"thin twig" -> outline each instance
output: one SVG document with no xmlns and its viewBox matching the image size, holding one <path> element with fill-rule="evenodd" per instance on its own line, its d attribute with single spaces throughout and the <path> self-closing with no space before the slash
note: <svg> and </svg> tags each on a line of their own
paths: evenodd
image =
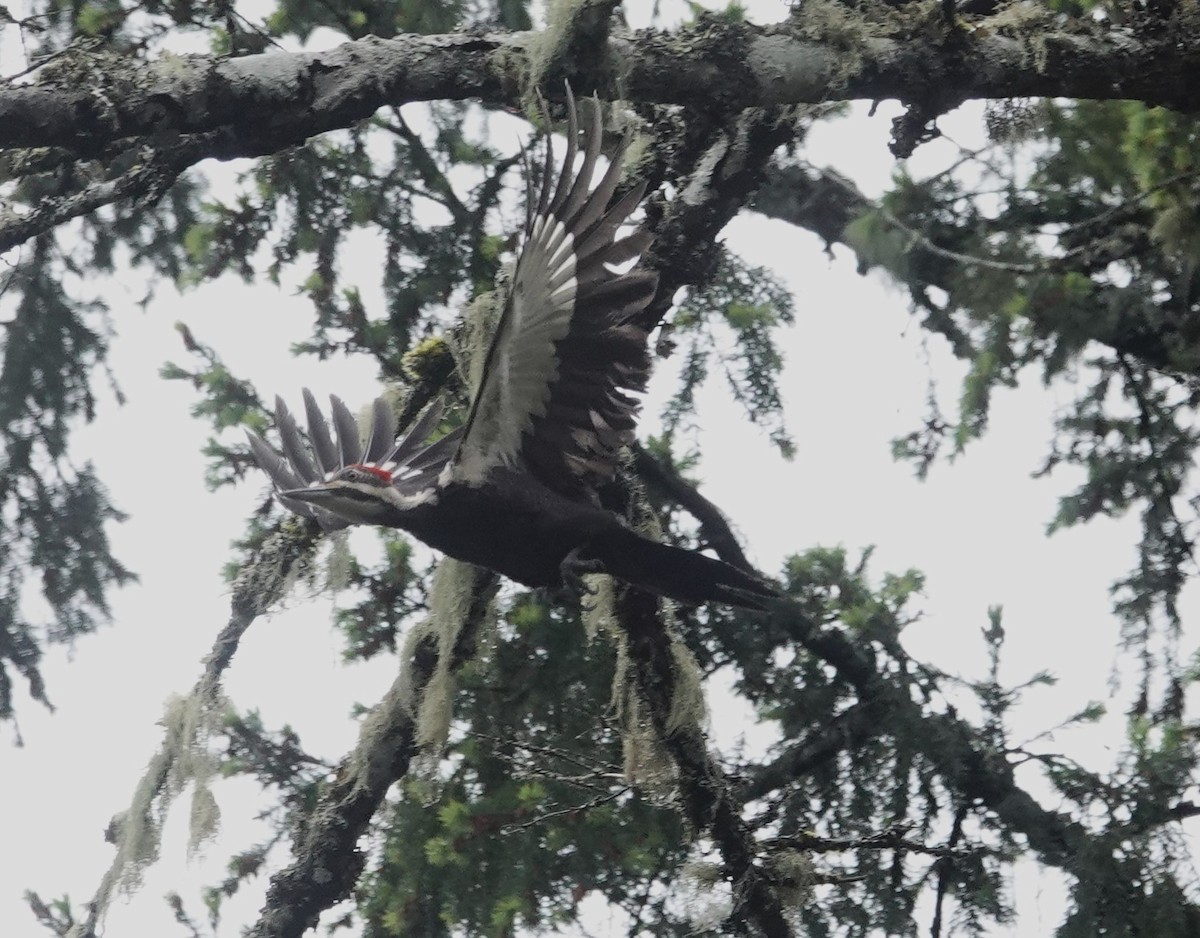
<svg viewBox="0 0 1200 938">
<path fill-rule="evenodd" d="M 116 178 L 90 185 L 82 190 L 66 196 L 47 198 L 26 214 L 18 216 L 10 212 L 0 225 L 0 254 L 35 236 L 51 230 L 67 221 L 128 197 L 136 197 L 147 202 L 157 201 L 170 187 L 181 172 L 194 161 L 193 157 L 202 147 L 201 141 L 192 140 L 165 152 L 149 146 L 141 148 L 141 163 Z"/>
<path fill-rule="evenodd" d="M 881 832 L 864 837 L 854 838 L 823 837 L 812 833 L 806 833 L 768 839 L 761 842 L 769 849 L 798 849 L 810 852 L 834 852 L 852 850 L 898 850 L 941 857 L 960 857 L 980 852 L 980 848 L 963 848 L 952 845 L 931 845 L 905 838 L 912 825 L 898 825 Z"/>
<path fill-rule="evenodd" d="M 529 820 L 518 824 L 514 823 L 507 824 L 500 828 L 500 833 L 507 834 L 529 829 L 557 817 L 575 814 L 589 810 L 614 801 L 632 790 L 629 786 L 624 786 L 618 790 L 592 799 L 580 805 L 570 806 L 540 814 Z"/>
</svg>

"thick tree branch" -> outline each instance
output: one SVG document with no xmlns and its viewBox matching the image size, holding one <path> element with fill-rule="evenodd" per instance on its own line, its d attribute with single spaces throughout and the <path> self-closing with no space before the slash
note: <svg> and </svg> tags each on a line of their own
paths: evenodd
<svg viewBox="0 0 1200 938">
<path fill-rule="evenodd" d="M 156 202 L 169 190 L 181 172 L 197 161 L 197 155 L 204 152 L 204 140 L 198 137 L 160 151 L 150 146 L 139 147 L 136 165 L 113 178 L 90 184 L 74 192 L 58 197 L 47 197 L 26 214 L 0 213 L 0 254 L 35 236 L 48 232 L 73 218 L 88 214 L 98 208 L 130 197 L 149 204 Z"/>
<path fill-rule="evenodd" d="M 351 895 L 367 861 L 358 844 L 392 785 L 406 774 L 420 747 L 417 729 L 418 705 L 440 662 L 438 634 L 433 632 L 418 644 L 410 662 L 361 727 L 358 745 L 341 761 L 335 779 L 296 836 L 292 864 L 272 876 L 264 908 L 250 934 L 255 938 L 297 938 L 316 925 L 321 913 Z M 458 633 L 448 666 L 453 673 L 474 656 L 477 637 L 494 593 L 495 574 L 472 567 L 471 604 Z"/>
<path fill-rule="evenodd" d="M 635 469 L 642 478 L 652 485 L 661 489 L 668 497 L 686 510 L 699 522 L 701 538 L 716 551 L 721 559 L 744 570 L 751 570 L 750 564 L 728 522 L 715 504 L 702 495 L 696 486 L 639 445 L 632 446 Z"/>
<path fill-rule="evenodd" d="M 128 811 L 114 819 L 107 838 L 117 847 L 117 854 L 88 907 L 88 915 L 71 929 L 70 938 L 94 938 L 99 924 L 120 887 L 131 879 L 133 867 L 146 860 L 146 836 L 157 837 L 158 821 L 190 778 L 180 774 L 179 762 L 190 755 L 190 750 L 206 747 L 208 739 L 198 737 L 207 730 L 206 721 L 198 716 L 180 731 L 178 721 L 167 719 L 163 742 L 135 791 Z M 296 567 L 310 558 L 320 534 L 315 522 L 289 521 L 264 541 L 263 546 L 244 567 L 233 588 L 230 617 L 204 661 L 204 669 L 188 698 L 198 714 L 206 716 L 222 704 L 221 682 L 240 645 L 240 640 L 259 615 L 278 602 Z M 156 843 L 150 847 L 150 856 L 158 852 Z"/>
<path fill-rule="evenodd" d="M 860 255 L 859 267 L 862 272 L 879 264 L 877 259 L 864 257 L 849 228 L 852 222 L 878 207 L 838 173 L 802 163 L 774 166 L 747 206 L 768 217 L 785 221 L 814 232 L 828 245 L 843 244 Z M 1182 332 L 1180 323 L 1148 317 L 1143 307 L 1121 300 L 1125 288 L 1094 282 L 1095 304 L 1107 312 L 1088 321 L 1089 338 L 1122 355 L 1128 355 L 1151 367 L 1179 374 L 1200 374 L 1187 350 L 1194 346 L 1194 340 Z M 968 266 L 974 262 L 1022 273 L 1062 274 L 1069 270 L 1089 271 L 1129 252 L 1109 246 L 1104 239 L 1072 247 L 1066 257 L 1048 258 L 1036 265 L 990 264 L 989 259 L 974 259 L 944 251 L 920 236 L 911 239 L 911 251 L 927 251 Z M 1049 333 L 1058 331 L 1054 304 L 1030 304 L 1025 313 L 1036 326 Z M 934 276 L 927 283 L 948 291 L 953 285 Z M 902 283 L 907 270 L 889 270 Z M 1140 236 L 1145 237 L 1146 225 L 1135 227 Z"/>
<path fill-rule="evenodd" d="M 1095 99 L 1135 99 L 1188 111 L 1197 108 L 1195 89 L 1200 78 L 1200 25 L 1187 4 L 1158 30 L 1140 32 L 1087 19 L 1060 19 L 1034 10 L 1018 16 L 1007 10 L 960 25 L 946 25 L 937 3 L 916 3 L 864 12 L 848 4 L 810 0 L 787 22 L 768 26 L 710 21 L 673 33 L 645 31 L 631 36 L 610 36 L 596 60 L 608 63 L 590 76 L 567 69 L 587 91 L 612 75 L 619 86 L 600 89 L 640 103 L 691 104 L 702 88 L 716 111 L 732 114 L 747 107 L 892 97 L 941 110 L 968 99 L 1043 96 Z M 418 101 L 475 97 L 510 105 L 518 99 L 534 33 L 363 38 L 319 53 L 270 53 L 227 59 L 210 56 L 165 57 L 145 65 L 110 56 L 82 82 L 66 68 L 66 81 L 52 72 L 39 84 L 9 86 L 0 92 L 0 148 L 63 146 L 87 157 L 118 139 L 225 131 L 207 155 L 219 158 L 261 155 L 369 117 L 381 107 Z"/>
<path fill-rule="evenodd" d="M 874 203 L 855 188 L 854 184 L 831 169 L 820 169 L 805 162 L 774 166 L 761 187 L 746 206 L 768 217 L 787 222 L 817 234 L 828 247 L 839 243 L 849 246 L 846 228 L 856 219 L 874 209 Z"/>
<path fill-rule="evenodd" d="M 672 307 L 675 292 L 681 287 L 701 287 L 712 278 L 721 254 L 717 236 L 765 181 L 773 152 L 796 137 L 796 127 L 788 108 L 748 109 L 732 122 L 717 122 L 696 137 L 671 133 L 656 143 L 655 152 L 672 154 L 672 165 L 658 171 L 679 189 L 679 195 L 668 203 L 652 202 L 646 207 L 654 228 L 655 240 L 645 258 L 646 265 L 659 271 L 658 295 L 645 312 L 645 327 L 651 330 Z"/>
<path fill-rule="evenodd" d="M 793 934 L 750 827 L 742 817 L 742 803 L 722 769 L 708 751 L 703 734 L 691 725 L 673 729 L 669 723 L 679 682 L 670 638 L 660 620 L 657 601 L 654 596 L 629 588 L 620 589 L 619 620 L 626 633 L 633 681 L 652 721 L 656 733 L 678 769 L 678 783 L 684 815 L 695 828 L 711 836 L 722 856 L 724 867 L 733 884 L 736 909 L 731 921 L 750 920 L 769 938 L 787 938 Z"/>
<path fill-rule="evenodd" d="M 771 609 L 771 616 L 802 646 L 836 668 L 841 677 L 853 686 L 862 704 L 848 711 L 844 722 L 824 737 L 807 740 L 789 749 L 761 770 L 761 779 L 751 784 L 750 793 L 759 798 L 816 762 L 825 760 L 835 748 L 858 744 L 900 722 L 921 723 L 925 730 L 911 734 L 922 752 L 938 769 L 947 786 L 968 802 L 977 801 L 997 815 L 1008 828 L 1024 833 L 1030 845 L 1048 865 L 1066 868 L 1089 838 L 1086 829 L 1062 814 L 1047 810 L 1017 784 L 1005 753 L 986 751 L 973 728 L 953 714 L 923 714 L 905 689 L 895 687 L 883 679 L 869 655 L 837 628 L 823 628 L 803 614 L 795 604 L 782 600 Z"/>
<path fill-rule="evenodd" d="M 514 37 L 406 36 L 391 41 L 370 37 L 317 53 L 268 53 L 226 59 L 214 56 L 165 57 L 149 64 L 109 58 L 97 84 L 86 86 L 72 80 L 59 84 L 53 74 L 41 84 L 14 86 L 0 92 L 0 149 L 62 145 L 83 156 L 94 156 L 114 140 L 153 135 L 161 138 L 222 130 L 205 155 L 221 159 L 272 153 L 329 130 L 347 127 L 374 114 L 380 107 L 413 101 L 497 95 L 497 76 L 489 64 L 493 54 Z"/>
</svg>

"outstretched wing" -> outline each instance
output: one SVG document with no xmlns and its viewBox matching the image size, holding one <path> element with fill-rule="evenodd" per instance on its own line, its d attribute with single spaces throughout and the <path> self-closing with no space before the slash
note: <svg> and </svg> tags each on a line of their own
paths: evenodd
<svg viewBox="0 0 1200 938">
<path fill-rule="evenodd" d="M 547 485 L 574 496 L 593 497 L 593 488 L 613 478 L 620 448 L 632 439 L 639 405 L 629 392 L 644 390 L 650 368 L 646 328 L 635 321 L 656 293 L 657 275 L 636 269 L 617 274 L 612 268 L 638 257 L 650 244 L 651 234 L 643 228 L 619 239 L 616 233 L 640 202 L 644 187 L 637 187 L 609 206 L 620 179 L 625 146 L 615 155 L 599 183 L 592 187 L 603 132 L 599 101 L 588 102 L 582 161 L 577 173 L 572 170 L 578 151 L 579 117 L 569 86 L 567 154 L 556 182 L 549 136 L 545 172 L 536 201 L 527 170 L 528 207 L 524 242 L 501 316 L 487 355 L 455 466 L 455 478 L 479 484 L 493 467 L 520 462 Z"/>
<path fill-rule="evenodd" d="M 288 497 L 281 493 L 327 482 L 348 466 L 357 465 L 389 473 L 392 485 L 405 495 L 413 498 L 437 484 L 438 477 L 458 446 L 463 431 L 459 428 L 428 446 L 422 445 L 441 419 L 444 408 L 443 400 L 434 401 L 397 441 L 394 432 L 396 420 L 389 403 L 382 397 L 374 401 L 371 425 L 365 441 L 361 440 L 357 421 L 339 397 L 331 396 L 332 431 L 309 389 L 302 390 L 308 426 L 307 445 L 294 418 L 281 398 L 276 398 L 276 419 L 283 453 L 278 453 L 254 432 L 246 430 L 254 459 L 273 481 L 282 504 L 295 513 L 315 518 L 326 531 L 340 530 L 350 523 L 312 504 Z"/>
</svg>

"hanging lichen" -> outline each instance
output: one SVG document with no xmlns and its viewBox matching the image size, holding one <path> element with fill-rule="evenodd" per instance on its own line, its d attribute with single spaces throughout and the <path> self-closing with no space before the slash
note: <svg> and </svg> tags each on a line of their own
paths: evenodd
<svg viewBox="0 0 1200 938">
<path fill-rule="evenodd" d="M 634 664 L 630 659 L 627 641 L 623 634 L 615 634 L 616 650 L 616 661 L 610 705 L 621 733 L 624 776 L 629 783 L 637 786 L 642 793 L 652 801 L 665 805 L 673 802 L 677 786 L 677 768 L 663 744 L 633 673 Z"/>
<path fill-rule="evenodd" d="M 696 934 L 719 933 L 732 912 L 734 903 L 731 887 L 720 865 L 707 860 L 697 858 L 686 862 L 682 867 L 672 887 L 673 898 L 681 904 L 684 914 Z"/>
<path fill-rule="evenodd" d="M 399 689 L 402 704 L 416 725 L 415 741 L 423 750 L 422 759 L 435 765 L 448 738 L 455 687 L 454 669 L 464 643 L 463 629 L 469 626 L 475 629 L 469 644 L 474 647 L 482 633 L 494 623 L 495 618 L 490 601 L 495 589 L 488 589 L 488 583 L 494 576 L 478 567 L 447 557 L 439 564 L 430 592 L 430 614 L 411 630 L 404 644 Z M 489 607 L 482 617 L 472 616 L 472 610 L 481 602 Z M 427 676 L 423 673 L 431 654 L 435 659 Z"/>
<path fill-rule="evenodd" d="M 106 837 L 115 845 L 116 853 L 92 901 L 93 909 L 88 921 L 102 920 L 116 895 L 136 889 L 140 884 L 143 872 L 159 858 L 163 824 L 172 804 L 188 786 L 192 786 L 192 803 L 189 820 L 189 852 L 193 853 L 218 831 L 220 812 L 210 786 L 217 770 L 217 761 L 207 742 L 220 727 L 228 705 L 216 682 L 202 679 L 190 695 L 170 699 L 161 722 L 164 731 L 162 744 L 139 780 L 128 808 L 112 818 Z"/>
<path fill-rule="evenodd" d="M 674 685 L 665 730 L 668 735 L 683 731 L 699 731 L 707 721 L 707 709 L 702 683 L 703 674 L 694 656 L 672 627 L 668 629 L 673 666 Z M 673 609 L 668 621 L 674 621 Z"/>
</svg>

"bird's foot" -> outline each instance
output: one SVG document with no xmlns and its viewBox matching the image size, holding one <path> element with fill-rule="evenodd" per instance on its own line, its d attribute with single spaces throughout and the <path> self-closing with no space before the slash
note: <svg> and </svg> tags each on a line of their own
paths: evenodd
<svg viewBox="0 0 1200 938">
<path fill-rule="evenodd" d="M 584 612 L 590 612 L 595 608 L 594 604 L 589 605 L 584 597 L 595 596 L 599 590 L 587 585 L 583 578 L 584 573 L 605 573 L 605 566 L 599 559 L 582 557 L 581 548 L 577 547 L 566 556 L 560 565 L 560 572 L 564 588 L 568 595 L 576 599 Z"/>
</svg>

